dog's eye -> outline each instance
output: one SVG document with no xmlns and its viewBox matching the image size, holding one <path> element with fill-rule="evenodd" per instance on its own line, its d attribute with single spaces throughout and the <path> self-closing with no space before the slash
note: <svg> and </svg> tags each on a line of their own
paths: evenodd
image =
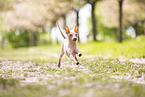
<svg viewBox="0 0 145 97">
<path fill-rule="evenodd" d="M 77 36 L 77 34 L 74 35 Z"/>
<path fill-rule="evenodd" d="M 69 35 L 72 36 L 72 34 Z"/>
</svg>

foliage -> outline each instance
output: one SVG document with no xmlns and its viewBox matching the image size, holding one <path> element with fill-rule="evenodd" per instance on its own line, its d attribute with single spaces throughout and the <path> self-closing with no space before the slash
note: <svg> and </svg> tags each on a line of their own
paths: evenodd
<svg viewBox="0 0 145 97">
<path fill-rule="evenodd" d="M 99 3 L 100 14 L 97 14 L 101 17 L 101 21 L 105 26 L 110 27 L 118 27 L 118 2 L 115 0 L 116 1 L 112 0 L 107 0 L 109 1 L 104 1 Z M 144 8 L 142 8 L 142 6 L 138 3 L 133 2 L 129 0 L 125 0 L 124 2 L 123 9 L 123 22 L 124 26 L 129 26 L 139 21 L 141 21 L 145 18 L 144 15 Z M 139 13 L 136 13 L 137 12 Z"/>
<path fill-rule="evenodd" d="M 110 28 L 104 25 L 104 23 L 102 23 L 101 18 L 102 17 L 98 14 L 101 14 L 101 10 L 99 9 L 100 7 L 98 6 L 100 6 L 98 3 L 96 9 L 97 9 L 95 15 L 96 13 L 97 22 L 98 22 L 97 26 L 98 30 L 98 36 L 99 34 L 102 38 L 102 40 L 109 41 L 116 40 L 116 34 L 117 30 L 116 27 L 112 28 Z"/>
<path fill-rule="evenodd" d="M 44 45 L 51 44 L 51 38 L 50 33 L 41 33 L 39 39 L 39 45 Z"/>
<path fill-rule="evenodd" d="M 18 30 L 21 32 L 29 32 L 29 38 L 18 35 L 17 37 L 20 36 L 19 39 L 23 38 L 25 42 L 21 44 L 21 45 L 13 44 L 14 42 L 10 42 L 14 45 L 18 47 L 18 45 L 21 46 L 23 44 L 23 46 L 33 46 L 39 44 L 41 44 L 39 40 L 39 37 L 42 31 L 44 33 L 47 28 L 51 29 L 52 27 L 56 26 L 56 22 L 62 17 L 65 19 L 69 12 L 73 10 L 79 12 L 79 9 L 83 7 L 84 5 L 88 3 L 93 4 L 97 2 L 96 6 L 95 15 L 96 13 L 97 18 L 95 18 L 98 23 L 96 27 L 94 28 L 97 28 L 99 34 L 107 41 L 114 40 L 116 36 L 116 31 L 118 24 L 118 5 L 117 1 L 111 0 L 106 1 L 102 0 L 2 0 L 4 1 L 0 1 L 0 11 L 3 22 L 0 22 L 2 25 L 0 28 L 1 37 L 4 38 L 4 36 L 9 35 L 14 38 L 15 36 L 14 32 Z M 142 0 L 126 0 L 123 5 L 124 17 L 123 23 L 124 27 L 123 29 L 125 33 L 125 31 L 129 26 L 133 26 L 138 34 L 143 34 L 144 26 L 144 1 Z M 11 37 L 7 36 L 9 41 L 12 41 L 16 39 L 11 39 L 9 38 Z M 25 43 L 27 39 L 28 39 L 27 43 Z M 99 37 L 101 36 L 97 36 L 97 38 Z M 107 38 L 110 37 L 111 35 L 111 38 Z M 38 35 L 38 37 L 35 36 Z"/>
<path fill-rule="evenodd" d="M 33 32 L 38 31 L 42 32 L 45 27 L 48 23 L 47 24 L 46 20 L 48 16 L 50 19 L 48 12 L 47 14 L 46 8 L 41 5 L 37 3 L 27 2 L 23 2 L 25 3 L 21 3 L 15 4 L 14 9 L 14 10 L 9 11 L 6 15 L 2 16 L 4 17 L 3 26 L 4 24 L 3 29 L 6 32 L 13 31 L 18 29 L 19 30 L 24 30 Z M 24 13 L 21 13 L 22 12 Z"/>
<path fill-rule="evenodd" d="M 1 12 L 2 11 L 3 11 L 11 8 L 14 0 L 0 0 L 0 14 Z"/>
<path fill-rule="evenodd" d="M 35 34 L 36 32 L 39 37 L 40 32 L 45 32 L 46 29 L 49 28 L 51 29 L 54 25 L 55 27 L 56 22 L 59 18 L 64 16 L 71 10 L 77 10 L 77 8 L 81 8 L 78 6 L 83 6 L 84 4 L 84 2 L 77 1 L 75 0 L 69 1 L 67 0 L 62 2 L 61 0 L 56 0 L 52 1 L 44 0 L 45 1 L 35 0 L 36 1 L 32 0 L 27 1 L 23 0 L 25 1 L 18 1 L 20 2 L 14 1 L 13 8 L 14 9 L 5 11 L 2 15 L 3 19 L 2 28 L 3 34 L 8 33 L 10 33 L 9 35 L 13 35 L 11 36 L 14 37 L 15 37 L 15 35 L 13 36 L 14 32 L 18 30 L 21 32 L 29 32 L 29 39 L 27 42 L 28 45 L 29 43 L 29 46 L 33 46 L 35 45 L 34 41 L 38 42 L 37 44 L 40 42 L 36 40 L 38 40 L 39 39 L 35 38 Z M 25 37 L 23 37 L 24 40 L 27 40 L 27 38 Z M 16 45 L 21 47 L 21 45 L 14 44 L 12 45 Z M 16 37 L 23 38 L 19 35 Z M 10 41 L 12 41 L 12 39 L 7 39 Z M 27 46 L 24 42 L 23 47 L 24 45 Z M 4 36 L 8 35 L 9 34 L 7 34 Z M 10 42 L 13 43 L 15 42 Z M 34 36 L 33 34 L 34 32 Z M 13 46 L 15 47 L 17 46 Z M 28 42 L 29 41 L 31 42 Z"/>
<path fill-rule="evenodd" d="M 10 43 L 13 45 L 11 46 L 15 48 L 18 47 L 28 47 L 29 45 L 29 33 L 27 32 L 20 32 L 17 34 L 16 35 L 17 31 L 14 32 L 14 31 L 10 33 L 8 33 L 5 35 L 9 42 Z"/>
</svg>

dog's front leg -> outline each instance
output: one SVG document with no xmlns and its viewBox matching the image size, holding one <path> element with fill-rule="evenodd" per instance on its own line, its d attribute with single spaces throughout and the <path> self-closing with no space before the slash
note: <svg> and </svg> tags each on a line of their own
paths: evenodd
<svg viewBox="0 0 145 97">
<path fill-rule="evenodd" d="M 77 47 L 76 51 L 78 56 L 81 57 L 83 55 L 79 52 L 79 48 Z"/>
<path fill-rule="evenodd" d="M 80 58 L 82 55 L 78 50 L 77 54 Z"/>
<path fill-rule="evenodd" d="M 78 55 L 80 57 L 83 55 L 79 52 Z"/>
<path fill-rule="evenodd" d="M 76 56 L 71 55 L 70 58 L 77 64 L 75 65 L 79 65 L 78 58 L 77 60 Z"/>
</svg>

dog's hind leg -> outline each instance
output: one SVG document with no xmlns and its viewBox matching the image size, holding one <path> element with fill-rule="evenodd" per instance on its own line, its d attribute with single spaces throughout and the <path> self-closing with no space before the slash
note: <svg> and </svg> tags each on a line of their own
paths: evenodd
<svg viewBox="0 0 145 97">
<path fill-rule="evenodd" d="M 64 49 L 62 45 L 61 50 L 58 63 L 57 64 L 60 69 L 61 64 L 61 60 L 64 54 Z"/>
<path fill-rule="evenodd" d="M 57 64 L 60 69 L 61 64 L 61 60 L 64 54 L 64 52 L 61 52 L 58 63 Z"/>
<path fill-rule="evenodd" d="M 80 65 L 79 64 L 77 57 L 75 56 L 76 61 L 77 61 L 76 65 Z"/>
</svg>

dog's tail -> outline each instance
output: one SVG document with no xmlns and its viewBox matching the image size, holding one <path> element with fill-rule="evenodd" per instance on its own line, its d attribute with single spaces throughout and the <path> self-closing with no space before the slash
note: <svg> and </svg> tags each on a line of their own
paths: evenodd
<svg viewBox="0 0 145 97">
<path fill-rule="evenodd" d="M 58 23 L 56 23 L 58 27 L 60 32 L 64 39 L 66 39 L 66 38 L 63 34 L 60 28 Z"/>
</svg>

